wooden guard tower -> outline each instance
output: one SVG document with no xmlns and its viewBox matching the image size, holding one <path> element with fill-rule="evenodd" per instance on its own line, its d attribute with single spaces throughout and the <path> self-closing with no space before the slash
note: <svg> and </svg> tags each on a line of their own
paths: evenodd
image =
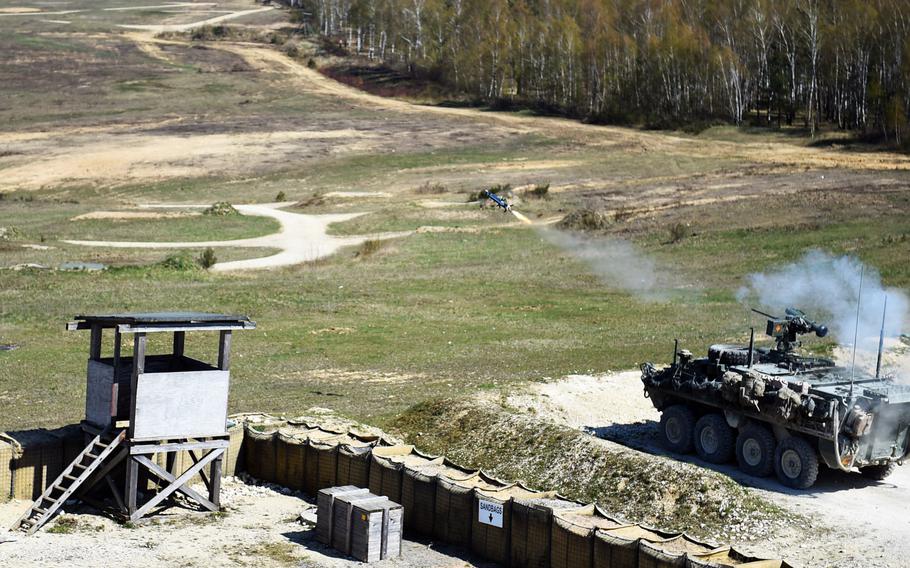
<svg viewBox="0 0 910 568">
<path fill-rule="evenodd" d="M 133 313 L 78 316 L 66 326 L 69 331 L 90 330 L 85 419 L 81 424 L 91 442 L 20 519 L 19 528 L 31 534 L 49 520 L 66 500 L 75 497 L 91 501 L 87 493 L 102 483 L 106 484 L 123 516 L 133 522 L 141 518 L 177 491 L 211 511 L 218 511 L 223 456 L 229 444 L 226 428 L 228 398 L 231 338 L 233 330 L 254 329 L 256 324 L 245 317 L 205 313 Z M 184 351 L 186 332 L 219 332 L 217 363 L 213 365 L 187 356 Z M 169 333 L 173 335 L 172 349 L 166 354 L 147 354 L 148 334 Z M 145 479 L 150 475 L 165 483 L 156 493 L 142 496 L 140 489 L 140 472 Z M 113 330 L 113 355 L 102 358 L 102 340 L 104 330 Z M 177 454 L 186 450 L 194 464 L 182 472 L 176 472 Z M 190 488 L 189 481 L 199 474 L 209 490 L 205 497 Z M 124 334 L 133 338 L 132 357 L 121 355 Z M 166 468 L 155 462 L 155 454 L 164 454 Z M 202 469 L 211 463 L 208 476 Z"/>
</svg>

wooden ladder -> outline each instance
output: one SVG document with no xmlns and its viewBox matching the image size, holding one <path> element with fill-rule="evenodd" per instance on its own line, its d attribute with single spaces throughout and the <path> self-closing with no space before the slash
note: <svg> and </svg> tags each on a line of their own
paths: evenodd
<svg viewBox="0 0 910 568">
<path fill-rule="evenodd" d="M 125 438 L 125 430 L 114 433 L 111 441 L 105 444 L 103 440 L 110 435 L 111 430 L 105 430 L 95 437 L 89 444 L 43 493 L 22 516 L 13 528 L 31 535 L 48 522 L 59 509 L 74 493 L 108 458 Z"/>
</svg>

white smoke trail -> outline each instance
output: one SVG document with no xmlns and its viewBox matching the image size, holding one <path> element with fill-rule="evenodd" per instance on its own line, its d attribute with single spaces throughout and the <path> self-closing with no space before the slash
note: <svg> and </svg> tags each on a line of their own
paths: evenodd
<svg viewBox="0 0 910 568">
<path fill-rule="evenodd" d="M 676 287 L 667 278 L 673 271 L 659 269 L 657 262 L 630 242 L 618 238 L 584 236 L 580 234 L 563 232 L 553 229 L 539 229 L 540 234 L 549 242 L 561 248 L 588 265 L 597 277 L 607 285 L 630 293 L 641 299 L 649 301 L 660 301 L 668 299 L 670 289 Z"/>
<path fill-rule="evenodd" d="M 739 300 L 777 315 L 783 315 L 784 309 L 791 306 L 805 311 L 810 318 L 826 323 L 841 347 L 850 346 L 852 350 L 860 282 L 863 265 L 859 259 L 851 256 L 837 256 L 818 250 L 811 250 L 798 261 L 773 271 L 747 276 L 748 283 L 736 293 Z M 883 286 L 879 271 L 866 265 L 863 279 L 857 339 L 857 350 L 877 351 L 879 333 L 882 322 L 882 311 L 886 294 L 888 299 L 888 309 L 885 320 L 885 338 L 899 337 L 907 322 L 910 303 L 902 290 Z"/>
</svg>

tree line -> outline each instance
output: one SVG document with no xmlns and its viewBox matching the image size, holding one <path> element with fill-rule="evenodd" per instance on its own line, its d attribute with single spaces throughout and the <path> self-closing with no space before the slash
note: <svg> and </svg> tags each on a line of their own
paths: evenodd
<svg viewBox="0 0 910 568">
<path fill-rule="evenodd" d="M 631 122 L 672 126 L 708 120 L 770 125 L 803 125 L 814 135 L 821 123 L 883 137 L 901 144 L 905 138 L 910 91 L 910 0 L 289 0 L 300 8 L 312 30 L 346 44 L 348 49 L 433 77 L 485 103 L 527 104 L 598 122 Z"/>
</svg>

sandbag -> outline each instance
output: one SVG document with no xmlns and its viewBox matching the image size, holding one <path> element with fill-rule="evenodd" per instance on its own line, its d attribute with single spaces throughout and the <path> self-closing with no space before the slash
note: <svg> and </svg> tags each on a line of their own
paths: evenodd
<svg viewBox="0 0 910 568">
<path fill-rule="evenodd" d="M 471 543 L 471 531 L 474 511 L 473 494 L 474 488 L 485 489 L 497 489 L 506 485 L 482 472 L 465 473 L 463 469 L 453 470 L 437 475 L 436 500 L 436 517 L 434 523 L 434 535 L 436 539 L 457 546 L 469 547 Z"/>
<path fill-rule="evenodd" d="M 338 448 L 336 485 L 350 485 L 365 488 L 369 486 L 369 472 L 371 460 L 371 452 L 374 446 L 374 442 L 366 442 L 355 438 L 351 443 L 340 444 Z"/>
<path fill-rule="evenodd" d="M 678 536 L 678 534 L 662 532 L 634 525 L 612 529 L 598 529 L 595 534 L 594 545 L 594 568 L 637 568 L 639 564 L 639 549 L 640 541 L 657 542 Z"/>
<path fill-rule="evenodd" d="M 21 449 L 20 457 L 13 459 L 11 463 L 12 490 L 11 494 L 14 499 L 34 500 L 42 494 L 48 483 L 52 483 L 63 469 L 63 447 L 62 440 L 45 429 L 37 429 L 8 433 L 18 444 Z"/>
<path fill-rule="evenodd" d="M 513 498 L 511 510 L 510 553 L 510 565 L 514 568 L 548 568 L 550 564 L 550 543 L 552 518 L 554 510 L 572 509 L 582 507 L 580 503 L 557 496 L 545 495 L 526 498 Z"/>
<path fill-rule="evenodd" d="M 274 482 L 276 477 L 277 425 L 260 425 L 246 424 L 244 438 L 244 461 L 247 473 L 251 476 L 261 481 Z"/>
<path fill-rule="evenodd" d="M 435 514 L 435 506 L 436 478 L 440 472 L 445 470 L 444 458 L 431 458 L 415 451 L 403 460 L 402 490 L 401 501 L 404 513 L 403 521 L 405 534 L 432 537 Z"/>
<path fill-rule="evenodd" d="M 392 502 L 401 503 L 402 473 L 404 465 L 403 457 L 413 452 L 415 446 L 409 445 L 393 445 L 395 446 L 375 447 L 372 452 L 372 459 L 369 470 L 369 488 L 371 493 L 388 497 Z"/>
<path fill-rule="evenodd" d="M 547 495 L 530 489 L 520 484 L 513 484 L 498 489 L 492 490 L 478 488 L 474 492 L 472 512 L 471 543 L 472 551 L 481 557 L 503 565 L 508 565 L 510 558 L 510 547 L 512 502 L 515 497 L 526 499 Z M 497 521 L 501 521 L 501 526 L 496 526 Z"/>
<path fill-rule="evenodd" d="M 687 554 L 703 554 L 711 551 L 712 547 L 708 545 L 694 540 L 685 535 L 682 535 L 657 542 L 640 541 L 639 550 L 639 568 L 685 568 L 687 564 Z"/>
</svg>

